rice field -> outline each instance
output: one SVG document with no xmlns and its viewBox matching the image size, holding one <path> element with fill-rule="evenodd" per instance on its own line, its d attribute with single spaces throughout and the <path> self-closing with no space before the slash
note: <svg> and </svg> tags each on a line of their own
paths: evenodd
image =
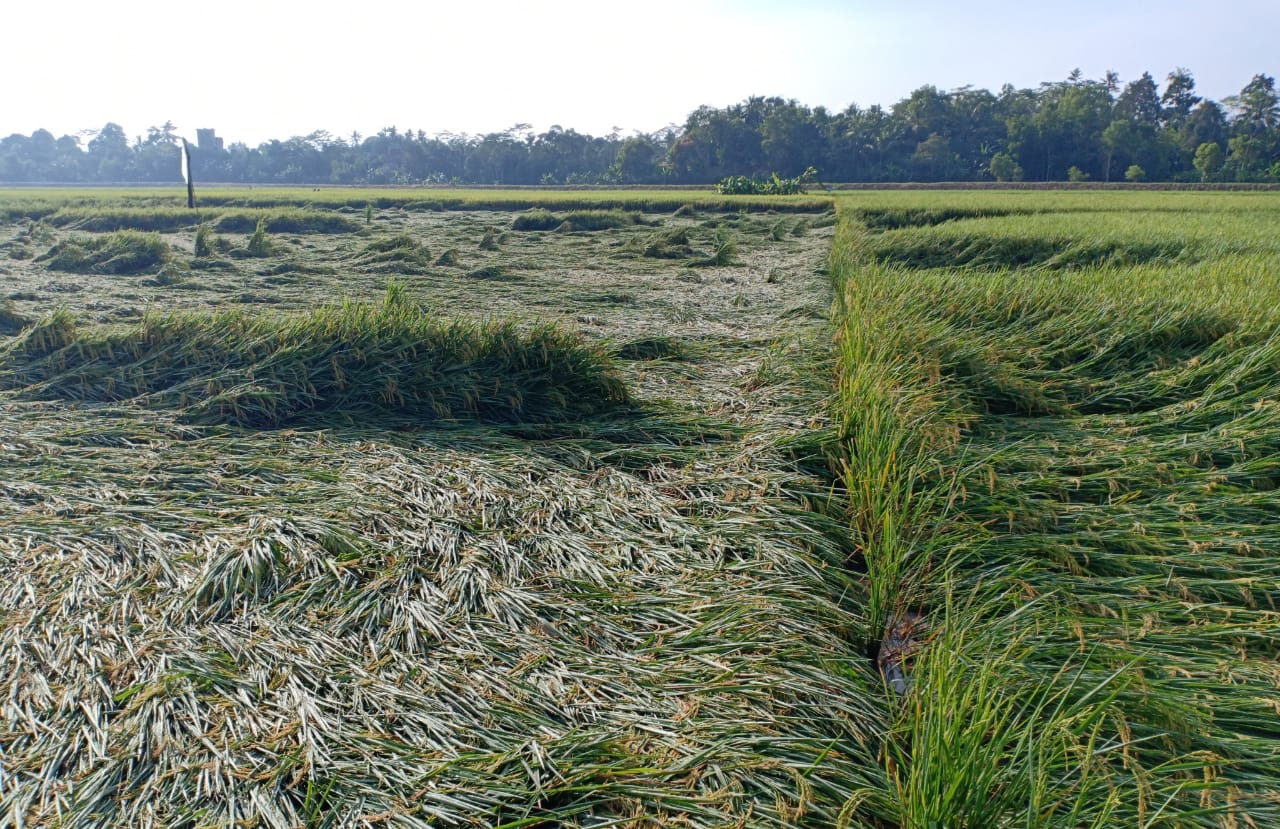
<svg viewBox="0 0 1280 829">
<path fill-rule="evenodd" d="M 923 627 L 912 686 L 897 722 L 899 821 L 903 826 L 1280 826 L 1280 614 L 1280 542 L 1274 474 L 1280 447 L 1280 317 L 1274 300 L 1280 287 L 1280 201 L 1210 195 L 1015 198 L 983 193 L 849 198 L 832 260 L 839 293 L 842 468 L 860 565 L 868 574 L 870 625 Z"/>
<path fill-rule="evenodd" d="M 826 421 L 830 217 L 785 213 L 788 234 L 772 238 L 779 216 L 711 212 L 635 213 L 635 224 L 589 231 L 514 231 L 515 212 L 375 210 L 354 234 L 267 232 L 267 256 L 245 256 L 251 235 L 213 229 L 196 257 L 195 226 L 160 233 L 171 259 L 147 273 L 56 272 L 38 257 L 69 236 L 117 233 L 22 220 L 6 227 L 6 238 L 36 249 L 4 263 L 14 313 L 38 323 L 10 338 L 0 362 L 3 599 L 0 824 L 33 826 L 600 825 L 604 823 L 715 825 L 750 815 L 779 826 L 802 812 L 833 820 L 874 769 L 876 671 L 855 649 L 841 532 L 810 430 Z M 509 406 L 495 418 L 469 405 L 526 376 L 554 406 Z M 686 241 L 679 259 L 644 255 L 654 235 L 678 230 Z M 459 405 L 424 411 L 418 400 L 448 382 Z M 700 266 L 730 234 L 737 243 L 732 264 Z M 500 347 L 512 356 L 488 364 L 471 352 Z M 542 362 L 522 375 L 509 362 L 525 355 Z M 245 416 L 285 408 L 287 419 Z"/>
<path fill-rule="evenodd" d="M 207 193 L 194 220 L 156 191 L 0 193 L 0 815 L 0 826 L 523 827 L 1262 827 L 1280 825 L 1280 545 L 1274 489 L 1280 481 L 1280 199 L 1268 193 L 896 192 L 739 201 L 707 192 L 253 191 Z"/>
</svg>

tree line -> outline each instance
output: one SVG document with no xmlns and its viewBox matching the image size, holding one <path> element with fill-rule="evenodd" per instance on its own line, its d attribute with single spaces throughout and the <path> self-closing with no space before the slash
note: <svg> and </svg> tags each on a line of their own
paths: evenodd
<svg viewBox="0 0 1280 829">
<path fill-rule="evenodd" d="M 556 126 L 538 134 L 524 124 L 480 136 L 384 128 L 375 135 L 341 137 L 322 131 L 250 147 L 243 143 L 193 147 L 193 167 L 201 180 L 215 182 L 342 184 L 707 184 L 732 176 L 797 176 L 813 166 L 822 180 L 834 182 L 1077 181 L 1280 182 L 1280 101 L 1272 75 L 1256 74 L 1238 93 L 1219 102 L 1197 96 L 1193 73 L 1178 67 L 1159 85 L 1149 72 L 1123 85 L 1114 71 L 1095 81 L 1074 70 L 1065 80 L 1021 89 L 1006 84 L 998 93 L 970 87 L 944 91 L 927 84 L 890 107 L 851 105 L 839 113 L 777 97 L 756 97 L 722 108 L 704 106 L 690 113 L 683 124 L 648 134 L 593 136 Z M 37 183 L 162 182 L 177 180 L 179 136 L 168 121 L 131 140 L 120 126 L 111 122 L 99 130 L 57 138 L 44 129 L 0 139 L 0 181 Z"/>
</svg>

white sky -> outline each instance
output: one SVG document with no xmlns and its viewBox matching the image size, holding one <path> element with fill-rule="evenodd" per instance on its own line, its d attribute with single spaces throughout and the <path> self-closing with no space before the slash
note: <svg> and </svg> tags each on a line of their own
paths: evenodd
<svg viewBox="0 0 1280 829">
<path fill-rule="evenodd" d="M 58 136 L 119 122 L 131 138 L 169 119 L 187 136 L 198 127 L 214 127 L 226 140 L 250 143 L 325 130 L 341 136 L 393 126 L 428 132 L 490 133 L 524 121 L 540 132 L 555 124 L 592 134 L 658 130 L 703 104 L 722 107 L 755 95 L 776 95 L 840 111 L 850 103 L 890 105 L 927 82 L 947 90 L 968 84 L 997 91 L 1006 81 L 1022 88 L 1063 79 L 1076 66 L 1093 79 L 1114 68 L 1126 82 L 1148 69 L 1159 82 L 1177 65 L 1193 71 L 1200 94 L 1216 99 L 1235 93 L 1256 73 L 1280 75 L 1279 0 L 1082 0 L 1045 5 L 1032 0 L 921 0 L 911 3 L 859 0 L 456 0 L 450 3 L 386 0 L 165 0 L 5 0 L 0 16 L 0 136 L 46 128 Z"/>
</svg>

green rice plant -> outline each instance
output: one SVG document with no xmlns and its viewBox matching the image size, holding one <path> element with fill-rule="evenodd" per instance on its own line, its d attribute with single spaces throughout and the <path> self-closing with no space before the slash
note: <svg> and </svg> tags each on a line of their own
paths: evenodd
<svg viewBox="0 0 1280 829">
<path fill-rule="evenodd" d="M 1101 827 L 1138 824 L 1154 783 L 1127 769 L 1123 758 L 1132 738 L 1117 728 L 1117 696 L 1124 681 L 1124 666 L 1090 677 L 1087 652 L 1048 675 L 1034 668 L 1036 653 L 1061 620 L 1046 612 L 1043 602 L 1022 603 L 1009 611 L 1007 598 L 970 599 L 961 604 L 954 598 L 937 612 L 928 641 L 915 658 L 912 677 L 887 758 L 906 827 L 970 826 Z"/>
<path fill-rule="evenodd" d="M 184 207 L 149 207 L 127 208 L 115 206 L 92 206 L 88 207 L 63 207 L 46 219 L 55 227 L 68 227 L 87 232 L 110 232 L 124 230 L 159 232 L 172 232 L 186 228 L 201 221 L 198 214 Z"/>
<path fill-rule="evenodd" d="M 535 208 L 520 214 L 513 219 L 511 226 L 513 230 L 524 231 L 543 231 L 554 230 L 562 224 L 564 219 L 546 209 Z"/>
<path fill-rule="evenodd" d="M 75 236 L 59 242 L 36 260 L 51 269 L 79 273 L 90 273 L 124 275 L 144 273 L 158 269 L 172 259 L 172 248 L 156 233 L 146 233 L 128 230 L 123 230 L 100 236 Z"/>
<path fill-rule="evenodd" d="M 64 309 L 59 309 L 26 328 L 18 339 L 3 348 L 7 359 L 11 357 L 18 360 L 38 360 L 49 356 L 70 346 L 76 337 L 77 327 L 74 317 Z"/>
<path fill-rule="evenodd" d="M 574 231 L 599 231 L 630 227 L 640 223 L 642 217 L 636 212 L 617 209 L 610 210 L 586 210 L 572 211 L 564 215 L 563 227 L 567 230 Z"/>
<path fill-rule="evenodd" d="M 703 258 L 695 258 L 689 264 L 693 266 L 701 266 L 708 267 L 733 265 L 738 257 L 738 248 L 736 240 L 730 235 L 726 233 L 717 235 L 714 251 L 711 255 Z"/>
<path fill-rule="evenodd" d="M 205 258 L 215 255 L 216 246 L 216 241 L 212 230 L 207 223 L 201 223 L 198 227 L 194 239 L 194 256 L 201 258 Z"/>
<path fill-rule="evenodd" d="M 685 259 L 694 255 L 694 250 L 691 245 L 689 228 L 681 227 L 657 231 L 642 242 L 641 252 L 644 257 L 660 259 Z"/>
<path fill-rule="evenodd" d="M 432 263 L 430 250 L 416 238 L 406 232 L 390 236 L 377 239 L 366 244 L 363 251 L 355 261 L 367 266 L 377 266 L 403 273 L 425 273 Z"/>
<path fill-rule="evenodd" d="M 923 605 L 935 550 L 944 545 L 939 525 L 950 491 L 929 485 L 933 478 L 931 457 L 938 445 L 949 442 L 954 428 L 935 392 L 928 386 L 925 368 L 917 364 L 903 341 L 909 330 L 886 317 L 874 299 L 850 283 L 842 286 L 837 347 L 838 375 L 839 453 L 832 459 L 847 501 L 848 519 L 857 556 L 850 566 L 866 573 L 868 633 L 877 640 L 892 618 Z"/>
<path fill-rule="evenodd" d="M 999 270 L 1009 268 L 1075 269 L 1091 267 L 1191 263 L 1228 255 L 1276 250 L 1276 242 L 1264 233 L 1260 221 L 1228 222 L 1226 214 L 1117 213 L 1107 209 L 1090 211 L 1077 208 L 1070 211 L 1033 210 L 984 218 L 956 217 L 934 224 L 921 224 L 869 235 L 862 243 L 869 256 L 882 263 L 921 269 L 967 267 Z M 923 211 L 930 216 L 949 216 L 958 211 L 933 211 Z"/>
<path fill-rule="evenodd" d="M 273 233 L 324 234 L 350 233 L 359 229 L 359 225 L 347 217 L 331 211 L 297 208 L 284 208 L 265 210 L 229 210 L 221 213 L 214 223 L 214 229 L 219 232 L 230 233 L 252 233 L 259 224 L 264 224 L 266 230 Z"/>
<path fill-rule="evenodd" d="M 383 298 L 383 308 L 388 311 L 399 310 L 409 307 L 410 302 L 405 285 L 402 281 L 393 279 L 387 284 Z"/>
<path fill-rule="evenodd" d="M 42 221 L 58 211 L 61 206 L 61 201 L 55 198 L 35 200 L 30 197 L 31 193 L 23 193 L 19 196 L 14 191 L 8 191 L 0 201 L 0 221 L 11 223 L 23 221 L 37 222 Z"/>
<path fill-rule="evenodd" d="M 1223 218 L 1273 209 L 1277 196 L 1273 193 L 1260 192 L 1166 191 L 1136 191 L 1119 184 L 1119 190 L 1011 190 L 1004 188 L 941 191 L 935 188 L 912 190 L 890 189 L 842 192 L 838 197 L 841 214 L 848 218 L 851 212 L 882 211 L 967 211 L 969 218 L 1012 216 L 1032 216 L 1043 213 L 1089 214 L 1116 214 L 1145 223 L 1148 219 L 1166 216 L 1175 219 L 1197 217 L 1216 225 Z"/>
<path fill-rule="evenodd" d="M 267 235 L 267 222 L 265 217 L 260 217 L 252 234 L 246 245 L 245 251 L 248 256 L 260 258 L 269 256 L 273 253 L 274 247 Z"/>
<path fill-rule="evenodd" d="M 882 236 L 882 241 L 873 244 L 879 262 L 904 264 L 911 268 L 968 267 L 996 269 L 1037 267 L 1050 268 L 1067 268 L 1178 259 L 1187 248 L 1182 240 L 1173 238 L 1155 243 L 1131 242 L 1116 244 L 1108 241 L 1032 236 L 1021 237 L 980 235 L 974 237 L 926 235 L 898 236 L 906 231 L 896 231 Z"/>
<path fill-rule="evenodd" d="M 490 251 L 498 250 L 499 244 L 499 235 L 497 229 L 492 227 L 487 227 L 479 243 L 479 250 Z"/>
<path fill-rule="evenodd" d="M 1271 489 L 1280 448 L 1280 414 L 1274 412 L 1276 343 L 1274 306 L 1261 301 L 1277 288 L 1266 264 L 1280 255 L 1260 214 L 1182 216 L 1159 213 L 1090 215 L 1083 205 L 1078 216 L 962 219 L 915 230 L 872 233 L 849 213 L 839 229 L 832 264 L 839 285 L 841 425 L 837 456 L 859 554 L 851 564 L 864 572 L 869 620 L 884 620 L 881 653 L 904 618 L 920 619 L 924 633 L 906 639 L 913 656 L 894 687 L 911 686 L 887 771 L 894 779 L 903 826 L 998 825 L 1014 820 L 1032 826 L 1269 824 L 1277 819 L 1274 781 L 1265 770 L 1280 762 L 1280 731 L 1266 712 L 1275 680 L 1264 659 L 1275 650 L 1280 571 Z M 964 257 L 876 264 L 885 246 L 980 238 L 1006 244 L 1052 242 L 1054 232 L 1068 238 L 1066 250 L 1123 250 L 1124 257 L 1084 255 L 1049 277 L 1000 265 L 995 273 L 968 270 Z M 1021 629 L 1018 604 L 1053 594 L 1052 615 Z M 978 588 L 1019 601 L 970 607 L 957 599 Z M 1123 263 L 1146 246 L 1159 252 L 1135 265 Z M 1081 699 L 1104 709 L 1075 710 Z"/>
<path fill-rule="evenodd" d="M 443 322 L 402 301 L 402 289 L 392 288 L 381 307 L 348 304 L 303 315 L 250 317 L 234 312 L 149 317 L 136 327 L 120 331 L 79 331 L 63 317 L 54 317 L 31 328 L 0 353 L 0 384 L 34 398 L 113 401 L 141 398 L 155 405 L 177 407 L 191 420 L 271 428 L 309 416 L 364 418 L 384 413 L 414 417 L 426 422 L 463 418 L 500 422 L 542 421 L 580 417 L 625 405 L 628 396 L 601 353 L 551 325 L 520 332 L 512 323 Z"/>
<path fill-rule="evenodd" d="M 625 360 L 687 360 L 692 358 L 686 343 L 679 339 L 665 336 L 654 336 L 630 340 L 617 344 L 611 351 L 617 358 Z"/>
<path fill-rule="evenodd" d="M 984 218 L 1012 215 L 1016 212 L 1008 208 L 980 208 L 931 206 L 927 207 L 866 208 L 856 211 L 857 220 L 873 231 L 893 230 L 910 227 L 927 227 L 961 219 Z"/>
</svg>

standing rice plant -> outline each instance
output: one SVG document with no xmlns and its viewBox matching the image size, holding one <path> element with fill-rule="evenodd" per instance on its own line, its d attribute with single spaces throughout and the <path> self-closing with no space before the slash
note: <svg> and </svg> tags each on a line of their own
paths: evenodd
<svg viewBox="0 0 1280 829">
<path fill-rule="evenodd" d="M 213 237 L 213 232 L 207 223 L 201 223 L 197 229 L 194 240 L 194 255 L 197 257 L 209 257 L 214 255 L 215 251 L 215 241 Z"/>
<path fill-rule="evenodd" d="M 268 237 L 266 217 L 258 218 L 255 229 L 246 245 L 246 252 L 249 256 L 260 258 L 270 256 L 273 251 L 273 246 Z"/>
<path fill-rule="evenodd" d="M 902 825 L 911 829 L 951 826 L 1103 827 L 1140 824 L 1140 801 L 1151 796 L 1142 777 L 1125 767 L 1126 737 L 1118 727 L 1117 696 L 1124 681 L 1124 667 L 1090 677 L 1087 652 L 1049 674 L 1038 669 L 1036 655 L 1052 639 L 1054 627 L 1068 620 L 1048 611 L 1047 601 L 1011 602 L 1010 597 L 950 596 L 934 611 L 930 636 L 913 665 L 913 681 L 902 708 L 887 758 L 902 811 Z"/>
<path fill-rule="evenodd" d="M 738 250 L 737 241 L 727 234 L 716 239 L 716 244 L 714 252 L 710 258 L 709 264 L 719 266 L 723 266 L 733 264 L 738 255 Z"/>
<path fill-rule="evenodd" d="M 850 563 L 867 572 L 869 634 L 875 642 L 895 618 L 924 604 L 932 550 L 941 544 L 941 524 L 950 491 L 936 485 L 931 453 L 956 438 L 956 429 L 928 381 L 929 366 L 920 362 L 906 340 L 910 326 L 885 314 L 874 280 L 878 275 L 850 255 L 852 229 L 844 228 L 837 239 L 832 268 L 838 281 L 837 410 L 840 420 L 836 466 L 848 503 L 849 521 L 860 560 Z"/>
<path fill-rule="evenodd" d="M 714 251 L 710 256 L 691 260 L 688 265 L 706 267 L 727 266 L 735 263 L 738 256 L 738 246 L 736 240 L 727 233 L 717 234 L 714 242 L 715 246 Z"/>
</svg>

